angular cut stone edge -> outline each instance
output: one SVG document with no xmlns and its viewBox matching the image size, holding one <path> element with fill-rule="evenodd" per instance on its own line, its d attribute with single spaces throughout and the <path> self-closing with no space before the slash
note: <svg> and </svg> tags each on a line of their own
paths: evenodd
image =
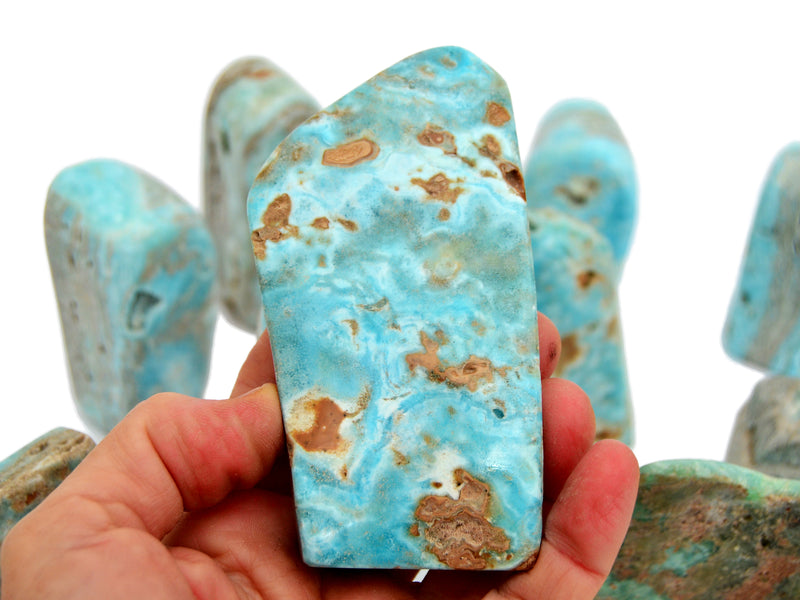
<svg viewBox="0 0 800 600">
<path fill-rule="evenodd" d="M 507 86 L 497 74 L 468 51 L 451 47 L 425 51 L 394 65 L 307 121 L 284 140 L 259 174 L 249 196 L 248 211 L 287 433 L 304 560 L 310 565 L 369 568 L 423 568 L 509 569 L 529 567 L 538 552 L 541 533 L 542 478 L 541 402 L 535 286 L 516 136 Z"/>
</svg>

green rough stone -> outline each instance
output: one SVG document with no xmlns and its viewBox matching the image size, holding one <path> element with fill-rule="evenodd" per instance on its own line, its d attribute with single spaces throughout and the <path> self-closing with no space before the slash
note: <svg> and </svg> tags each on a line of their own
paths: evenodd
<svg viewBox="0 0 800 600">
<path fill-rule="evenodd" d="M 746 404 L 740 409 L 729 444 L 726 461 L 751 468 L 774 476 L 796 479 L 800 479 L 800 379 L 781 376 L 773 376 L 765 379 L 757 384 Z"/>
<path fill-rule="evenodd" d="M 793 599 L 800 597 L 800 481 L 774 478 L 746 468 L 713 461 L 677 460 L 653 463 L 642 467 L 639 493 L 630 528 L 610 575 L 598 596 L 598 600 L 717 600 Z"/>
<path fill-rule="evenodd" d="M 204 211 L 206 220 L 215 240 L 219 261 L 220 291 L 223 313 L 232 324 L 256 333 L 262 329 L 262 309 L 246 211 L 247 196 L 252 183 L 264 162 L 281 141 L 299 124 L 318 110 L 318 104 L 299 84 L 268 60 L 256 57 L 238 59 L 225 68 L 216 81 L 208 99 L 204 130 Z"/>
<path fill-rule="evenodd" d="M 0 546 L 10 530 L 16 523 L 37 506 L 54 490 L 94 447 L 93 439 L 82 433 L 64 428 L 59 428 L 51 431 L 35 440 L 7 458 L 0 463 Z"/>
</svg>

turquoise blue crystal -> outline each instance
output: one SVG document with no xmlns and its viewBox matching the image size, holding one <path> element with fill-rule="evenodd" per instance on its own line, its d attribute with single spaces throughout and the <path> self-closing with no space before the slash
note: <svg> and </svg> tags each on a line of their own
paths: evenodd
<svg viewBox="0 0 800 600">
<path fill-rule="evenodd" d="M 551 208 L 529 210 L 528 214 L 535 265 L 535 276 L 539 309 L 556 324 L 562 339 L 562 353 L 554 375 L 574 381 L 588 394 L 595 412 L 598 439 L 609 438 L 619 439 L 631 445 L 633 439 L 633 420 L 616 285 L 616 265 L 610 242 L 591 226 Z"/>
<path fill-rule="evenodd" d="M 638 496 L 630 528 L 609 576 L 597 597 L 598 600 L 673 600 L 788 599 L 800 596 L 800 481 L 771 477 L 743 467 L 712 461 L 690 460 L 656 462 L 642 467 Z"/>
<path fill-rule="evenodd" d="M 246 209 L 247 195 L 258 171 L 277 145 L 299 124 L 318 110 L 318 103 L 289 76 L 268 60 L 254 57 L 240 59 L 227 66 L 217 79 L 208 99 L 204 130 L 204 211 L 206 220 L 215 240 L 219 259 L 220 293 L 224 315 L 234 324 L 251 332 L 260 331 L 262 307 L 250 240 Z"/>
<path fill-rule="evenodd" d="M 65 428 L 57 428 L 38 438 L 15 453 L 0 462 L 0 546 L 10 530 L 17 522 L 41 503 L 48 494 L 54 490 L 94 447 L 94 442 L 87 435 Z"/>
<path fill-rule="evenodd" d="M 215 290 L 216 256 L 212 239 L 200 215 L 164 184 L 131 166 L 112 160 L 93 160 L 67 168 L 57 175 L 49 190 L 45 212 L 45 232 L 47 249 L 62 325 L 75 403 L 84 421 L 97 433 L 106 433 L 137 403 L 158 392 L 171 391 L 201 397 L 208 375 L 211 343 L 216 319 Z"/>
<path fill-rule="evenodd" d="M 800 379 L 781 376 L 772 376 L 764 379 L 757 384 L 748 400 L 738 413 L 726 455 L 726 461 L 748 467 L 775 476 L 800 479 Z"/>
<path fill-rule="evenodd" d="M 800 377 L 800 253 L 800 142 L 795 142 L 784 148 L 775 159 L 764 183 L 742 264 L 737 285 L 734 292 L 723 333 L 723 345 L 728 355 L 733 359 L 775 374 Z"/>
<path fill-rule="evenodd" d="M 538 552 L 541 532 L 542 474 L 541 403 L 536 304 L 533 269 L 516 135 L 507 87 L 497 73 L 464 49 L 449 47 L 419 53 L 382 72 L 308 120 L 284 140 L 257 177 L 248 199 L 248 212 L 291 458 L 294 488 L 304 560 L 311 565 L 340 567 L 506 569 L 530 565 Z"/>
<path fill-rule="evenodd" d="M 540 123 L 524 171 L 529 208 L 533 209 L 552 207 L 590 224 L 606 237 L 611 244 L 620 275 L 624 261 L 629 251 L 637 216 L 637 180 L 632 156 L 619 126 L 606 108 L 595 101 L 582 99 L 565 100 L 551 108 Z"/>
</svg>

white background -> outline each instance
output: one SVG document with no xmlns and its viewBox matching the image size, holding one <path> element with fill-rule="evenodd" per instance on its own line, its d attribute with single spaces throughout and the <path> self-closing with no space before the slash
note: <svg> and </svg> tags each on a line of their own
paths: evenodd
<svg viewBox="0 0 800 600">
<path fill-rule="evenodd" d="M 47 186 L 61 168 L 93 157 L 113 157 L 136 165 L 168 183 L 195 206 L 199 206 L 202 115 L 208 91 L 218 73 L 231 61 L 245 55 L 267 56 L 295 77 L 325 106 L 394 62 L 428 47 L 455 44 L 471 50 L 505 76 L 512 95 L 522 153 L 525 157 L 539 119 L 553 103 L 572 96 L 595 97 L 616 116 L 634 153 L 640 182 L 640 218 L 619 294 L 636 415 L 636 451 L 641 462 L 684 457 L 722 459 L 735 414 L 762 375 L 725 357 L 719 339 L 762 181 L 772 159 L 786 143 L 800 138 L 800 9 L 766 1 L 743 8 L 730 2 L 619 3 L 426 2 L 223 2 L 213 9 L 182 2 L 5 2 L 0 9 L 0 181 L 3 217 L 0 222 L 1 329 L 0 459 L 54 426 L 84 429 L 72 406 L 58 317 L 45 250 L 42 220 Z M 219 320 L 207 397 L 225 397 L 254 338 Z"/>
</svg>

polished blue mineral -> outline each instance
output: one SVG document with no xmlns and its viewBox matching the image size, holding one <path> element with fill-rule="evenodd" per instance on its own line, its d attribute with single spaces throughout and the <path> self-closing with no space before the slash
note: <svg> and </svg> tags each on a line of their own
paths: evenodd
<svg viewBox="0 0 800 600">
<path fill-rule="evenodd" d="M 535 275 L 539 310 L 553 320 L 562 337 L 562 353 L 554 375 L 574 381 L 588 394 L 595 412 L 598 439 L 613 438 L 631 444 L 633 440 L 633 419 L 616 284 L 616 265 L 610 242 L 590 226 L 551 207 L 528 211 L 535 265 Z"/>
<path fill-rule="evenodd" d="M 508 90 L 499 75 L 471 53 L 453 46 L 421 52 L 387 69 L 305 122 L 284 140 L 256 178 L 247 205 L 291 458 L 296 505 L 304 560 L 310 565 L 369 568 L 508 569 L 530 566 L 538 553 L 541 530 L 542 479 L 541 390 L 533 266 L 515 129 Z"/>
<path fill-rule="evenodd" d="M 94 447 L 93 439 L 82 433 L 64 428 L 58 428 L 47 433 L 0 462 L 0 546 L 11 528 L 23 517 L 40 504 L 49 493 L 57 487 Z"/>
<path fill-rule="evenodd" d="M 795 142 L 785 147 L 774 160 L 764 183 L 739 275 L 739 279 L 731 301 L 723 334 L 723 346 L 731 358 L 771 373 L 800 377 L 800 142 Z"/>
<path fill-rule="evenodd" d="M 45 211 L 45 233 L 47 249 L 61 320 L 75 402 L 84 421 L 97 433 L 105 434 L 138 402 L 157 392 L 170 391 L 201 397 L 208 375 L 211 343 L 216 319 L 216 256 L 213 241 L 199 213 L 158 180 L 133 167 L 113 160 L 92 160 L 62 170 L 50 186 Z"/>
<path fill-rule="evenodd" d="M 637 180 L 632 155 L 619 126 L 607 109 L 595 101 L 583 99 L 570 99 L 557 104 L 548 111 L 539 126 L 525 165 L 524 173 L 529 207 L 533 209 L 552 207 L 581 220 L 594 227 L 610 241 L 617 264 L 619 277 L 630 247 L 637 216 Z"/>
<path fill-rule="evenodd" d="M 260 331 L 262 310 L 260 293 L 254 264 L 246 211 L 247 195 L 258 171 L 279 143 L 300 123 L 319 109 L 318 104 L 302 87 L 274 64 L 264 58 L 252 57 L 237 60 L 225 68 L 216 81 L 208 99 L 204 129 L 204 215 L 215 240 L 219 261 L 220 295 L 223 313 L 233 324 L 252 332 Z"/>
</svg>

